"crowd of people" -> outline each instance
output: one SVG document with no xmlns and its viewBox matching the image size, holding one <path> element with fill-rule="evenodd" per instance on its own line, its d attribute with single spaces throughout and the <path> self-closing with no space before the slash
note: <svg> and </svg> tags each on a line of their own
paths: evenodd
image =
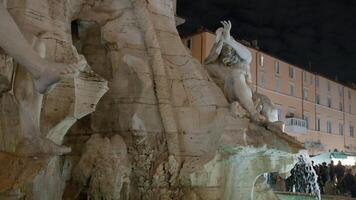
<svg viewBox="0 0 356 200">
<path fill-rule="evenodd" d="M 353 168 L 349 167 L 343 166 L 340 161 L 335 166 L 333 160 L 328 164 L 324 162 L 322 164 L 316 165 L 312 163 L 315 171 L 318 176 L 318 183 L 322 194 L 335 195 L 346 195 L 356 197 L 356 174 L 353 173 Z"/>
<path fill-rule="evenodd" d="M 340 161 L 335 165 L 332 160 L 329 164 L 325 163 L 315 165 L 312 161 L 312 165 L 317 175 L 317 182 L 319 186 L 321 194 L 330 195 L 340 195 L 347 196 L 356 197 L 356 165 L 352 167 L 350 166 L 344 166 Z M 274 190 L 279 191 L 297 192 L 310 193 L 310 191 L 306 191 L 310 186 L 305 185 L 305 191 L 296 191 L 296 184 L 292 177 L 296 175 L 292 173 L 292 176 L 286 179 L 281 178 L 278 174 L 273 176 L 271 185 Z"/>
</svg>

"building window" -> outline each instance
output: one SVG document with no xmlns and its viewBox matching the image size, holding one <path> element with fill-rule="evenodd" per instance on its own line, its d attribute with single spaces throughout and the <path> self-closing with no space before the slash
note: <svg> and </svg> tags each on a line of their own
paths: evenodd
<svg viewBox="0 0 356 200">
<path fill-rule="evenodd" d="M 275 73 L 279 75 L 280 73 L 280 63 L 277 61 L 275 61 Z"/>
<path fill-rule="evenodd" d="M 349 104 L 349 113 L 352 113 L 352 106 L 353 105 Z"/>
<path fill-rule="evenodd" d="M 305 71 L 303 71 L 303 79 L 304 83 L 306 83 L 308 79 L 307 78 L 307 72 Z"/>
<path fill-rule="evenodd" d="M 276 105 L 277 110 L 278 114 L 278 121 L 282 121 L 283 119 L 282 120 L 283 113 L 281 105 Z"/>
<path fill-rule="evenodd" d="M 332 106 L 332 100 L 329 96 L 327 99 L 327 105 L 330 109 Z"/>
<path fill-rule="evenodd" d="M 316 76 L 315 79 L 315 83 L 316 87 L 319 87 L 319 77 Z"/>
<path fill-rule="evenodd" d="M 187 41 L 187 45 L 188 49 L 192 50 L 192 39 L 188 39 Z"/>
<path fill-rule="evenodd" d="M 275 90 L 279 92 L 281 91 L 281 85 L 280 80 L 281 79 L 277 78 L 275 80 Z"/>
<path fill-rule="evenodd" d="M 316 94 L 316 103 L 319 104 L 320 104 L 320 95 L 318 94 Z"/>
<path fill-rule="evenodd" d="M 296 109 L 291 107 L 289 107 L 288 110 L 288 112 L 286 116 L 288 118 L 294 118 L 295 117 Z"/>
<path fill-rule="evenodd" d="M 348 99 L 351 100 L 351 91 L 348 91 Z"/>
<path fill-rule="evenodd" d="M 289 77 L 292 79 L 294 79 L 295 75 L 295 71 L 294 67 L 290 66 L 289 69 Z"/>
<path fill-rule="evenodd" d="M 331 85 L 329 81 L 327 83 L 327 88 L 328 92 L 331 92 Z"/>
<path fill-rule="evenodd" d="M 339 111 L 343 111 L 343 102 L 339 102 Z"/>
<path fill-rule="evenodd" d="M 339 96 L 342 97 L 343 97 L 344 92 L 343 91 L 343 87 L 341 86 L 339 86 Z"/>
<path fill-rule="evenodd" d="M 351 124 L 349 128 L 350 130 L 350 137 L 354 137 L 354 128 Z"/>
<path fill-rule="evenodd" d="M 263 67 L 264 65 L 264 56 L 261 54 L 259 54 L 259 57 L 258 62 L 259 66 Z"/>
<path fill-rule="evenodd" d="M 304 88 L 303 91 L 303 96 L 304 100 L 308 100 L 308 89 Z"/>
<path fill-rule="evenodd" d="M 320 116 L 317 116 L 316 125 L 316 130 L 319 131 L 321 130 L 321 121 Z"/>
<path fill-rule="evenodd" d="M 309 129 L 309 115 L 304 115 L 304 119 L 306 124 L 306 128 Z"/>
<path fill-rule="evenodd" d="M 290 96 L 294 96 L 295 91 L 294 90 L 294 84 L 289 84 L 289 94 Z"/>
<path fill-rule="evenodd" d="M 305 86 L 308 82 L 308 78 L 307 75 L 308 75 L 306 71 L 303 71 L 303 79 Z"/>
<path fill-rule="evenodd" d="M 265 73 L 263 72 L 259 73 L 261 74 L 260 83 L 261 87 L 265 88 L 266 86 L 266 82 Z"/>
<path fill-rule="evenodd" d="M 310 76 L 310 85 L 313 85 L 313 78 L 314 78 L 312 74 Z"/>
<path fill-rule="evenodd" d="M 332 132 L 332 124 L 331 120 L 327 120 L 327 128 L 326 126 L 327 133 L 331 134 Z"/>
<path fill-rule="evenodd" d="M 329 96 L 328 98 L 328 107 L 331 108 L 332 104 L 331 98 Z"/>
<path fill-rule="evenodd" d="M 339 123 L 339 135 L 344 135 L 344 125 L 341 123 Z"/>
</svg>

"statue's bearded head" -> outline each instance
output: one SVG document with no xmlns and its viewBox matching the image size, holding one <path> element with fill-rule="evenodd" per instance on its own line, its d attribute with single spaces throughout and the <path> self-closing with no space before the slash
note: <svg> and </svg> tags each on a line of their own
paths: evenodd
<svg viewBox="0 0 356 200">
<path fill-rule="evenodd" d="M 240 62 L 241 59 L 239 57 L 235 49 L 229 45 L 228 44 L 224 44 L 221 51 L 220 58 L 221 62 L 226 66 L 231 66 Z"/>
</svg>

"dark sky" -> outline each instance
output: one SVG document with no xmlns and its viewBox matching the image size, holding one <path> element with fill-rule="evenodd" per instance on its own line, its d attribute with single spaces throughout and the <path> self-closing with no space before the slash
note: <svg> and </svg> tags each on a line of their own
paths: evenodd
<svg viewBox="0 0 356 200">
<path fill-rule="evenodd" d="M 203 27 L 208 30 L 215 31 L 220 25 L 219 21 L 224 20 L 231 20 L 232 24 L 232 35 L 239 40 L 257 40 L 261 50 L 290 63 L 309 69 L 310 65 L 312 71 L 322 74 L 332 79 L 338 77 L 339 81 L 356 83 L 356 0 L 178 0 L 178 16 L 182 17 L 186 19 L 186 23 L 178 27 L 182 37 L 194 33 L 198 27 Z"/>
</svg>

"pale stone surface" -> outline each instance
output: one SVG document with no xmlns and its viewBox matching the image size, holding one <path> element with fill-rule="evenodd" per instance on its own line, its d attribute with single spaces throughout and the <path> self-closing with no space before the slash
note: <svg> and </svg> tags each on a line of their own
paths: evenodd
<svg viewBox="0 0 356 200">
<path fill-rule="evenodd" d="M 93 135 L 88 141 L 85 146 L 85 148 L 81 158 L 74 172 L 75 173 L 74 177 L 82 186 L 83 188 L 88 185 L 90 193 L 89 192 L 90 199 L 98 200 L 105 199 L 120 199 L 120 194 L 124 193 L 127 197 L 121 197 L 121 199 L 128 199 L 129 195 L 129 187 L 130 183 L 129 178 L 131 171 L 127 155 L 127 147 L 121 136 L 116 135 L 111 138 L 102 138 L 98 135 Z M 127 190 L 123 192 L 122 190 Z"/>
<path fill-rule="evenodd" d="M 2 143 L 0 149 L 10 152 L 15 152 L 18 156 L 61 155 L 70 152 L 70 148 L 60 146 L 66 133 L 76 120 L 94 111 L 96 104 L 107 90 L 106 81 L 93 73 L 89 68 L 84 57 L 78 54 L 76 50 L 70 42 L 63 42 L 68 39 L 56 31 L 61 30 L 63 34 L 66 30 L 59 21 L 69 20 L 58 12 L 46 12 L 61 8 L 56 7 L 56 3 L 34 2 L 30 5 L 19 1 L 9 1 L 7 5 L 14 18 L 14 21 L 4 7 L 4 1 L 0 1 L 1 16 L 0 25 L 2 31 L 9 31 L 14 34 L 0 33 L 5 37 L 1 38 L 0 45 L 7 54 L 2 54 L 0 71 L 1 77 L 5 77 L 10 83 L 10 91 L 2 95 L 1 128 Z M 26 186 L 26 197 L 36 199 L 59 199 L 64 189 L 64 183 L 58 177 L 61 160 L 55 157 L 48 163 L 46 172 L 38 173 L 41 170 L 45 169 L 45 165 L 37 171 L 37 176 L 32 183 Z M 52 112 L 59 109 L 64 110 L 63 115 L 58 115 L 40 120 L 42 111 L 47 114 L 49 108 Z M 57 192 L 49 188 L 46 192 L 41 193 L 37 188 L 39 184 L 50 185 L 54 188 L 58 188 Z M 18 183 L 18 187 L 22 187 L 26 182 L 32 180 L 23 178 Z M 55 93 L 59 94 L 51 106 L 48 101 Z M 40 93 L 53 90 L 51 94 L 44 97 Z M 7 162 L 16 159 L 10 156 Z M 13 58 L 15 62 L 8 59 L 8 55 Z M 61 81 L 55 89 L 53 85 Z M 43 20 L 49 23 L 36 23 Z M 50 178 L 49 174 L 57 174 Z M 54 186 L 62 183 L 61 187 Z M 43 18 L 37 17 L 43 14 Z M 16 170 L 10 172 L 16 174 Z M 28 176 L 33 178 L 29 172 Z M 76 63 L 74 67 L 71 63 Z M 46 138 L 49 133 L 49 139 Z M 61 102 L 60 99 L 66 100 Z"/>
<path fill-rule="evenodd" d="M 253 100 L 257 111 L 267 118 L 266 119 L 266 120 L 271 123 L 279 121 L 278 120 L 278 111 L 275 107 L 271 100 L 266 96 L 255 92 L 253 95 Z"/>
<path fill-rule="evenodd" d="M 110 0 L 96 1 L 82 0 L 66 1 L 36 0 L 32 1 L 12 0 L 5 5 L 26 41 L 16 45 L 29 46 L 30 57 L 66 66 L 72 62 L 82 65 L 76 77 L 59 81 L 49 93 L 43 96 L 38 93 L 33 81 L 35 73 L 31 74 L 28 70 L 37 69 L 36 62 L 33 66 L 21 61 L 22 57 L 15 57 L 11 52 L 17 52 L 19 47 L 9 45 L 4 57 L 0 57 L 0 74 L 10 82 L 11 88 L 0 97 L 0 150 L 8 152 L 19 152 L 36 154 L 55 147 L 60 150 L 49 153 L 48 158 L 38 171 L 27 168 L 32 173 L 24 174 L 24 178 L 16 186 L 24 188 L 23 195 L 28 199 L 44 200 L 51 199 L 72 199 L 77 196 L 101 199 L 201 199 L 221 199 L 222 192 L 246 181 L 246 187 L 226 194 L 244 197 L 253 187 L 254 179 L 261 173 L 288 168 L 291 156 L 301 148 L 300 144 L 277 128 L 278 124 L 263 125 L 254 123 L 269 105 L 262 103 L 263 108 L 257 111 L 252 99 L 252 91 L 246 96 L 240 92 L 248 91 L 249 83 L 248 52 L 232 43 L 239 51 L 244 61 L 233 73 L 229 68 L 222 68 L 220 63 L 202 66 L 187 52 L 175 27 L 175 17 L 173 0 Z M 221 161 L 216 161 L 222 146 L 239 150 L 227 156 L 225 160 L 240 160 L 250 154 L 249 160 L 242 162 L 245 168 L 257 163 L 256 154 L 267 164 L 257 169 L 251 168 L 247 177 L 239 179 L 233 171 L 239 174 L 243 173 L 237 161 L 232 162 L 218 173 Z M 229 87 L 224 87 L 226 73 L 233 74 Z M 196 174 L 206 174 L 213 171 L 214 177 L 204 179 Z M 10 180 L 0 188 L 16 189 Z M 215 188 L 199 186 L 202 182 L 197 180 L 205 180 Z M 30 144 L 21 148 L 16 147 L 21 139 Z M 60 155 L 67 151 L 63 144 L 71 148 L 72 154 Z M 5 20 L 3 26 L 15 25 Z M 217 76 L 212 76 L 211 70 L 217 70 Z M 5 158 L 16 161 L 16 155 Z M 227 65 L 236 58 L 224 61 Z M 19 171 L 13 170 L 10 174 L 17 175 Z M 195 181 L 193 186 L 191 176 L 196 176 Z M 219 183 L 218 176 L 223 178 Z M 272 152 L 278 152 L 274 157 Z"/>
<path fill-rule="evenodd" d="M 220 193 L 218 196 L 222 199 L 226 200 L 249 199 L 256 199 L 254 196 L 255 194 L 254 187 L 259 176 L 264 173 L 273 172 L 286 173 L 292 169 L 295 160 L 293 154 L 288 153 L 276 150 L 277 149 L 257 148 L 248 147 L 233 149 L 229 147 L 222 147 L 214 159 L 205 165 L 203 170 L 193 173 L 190 178 L 192 188 L 198 188 L 192 190 L 200 196 L 205 192 L 203 188 L 216 188 Z M 213 197 L 205 196 L 203 199 L 216 199 Z M 258 199 L 269 199 L 259 197 Z"/>
</svg>

